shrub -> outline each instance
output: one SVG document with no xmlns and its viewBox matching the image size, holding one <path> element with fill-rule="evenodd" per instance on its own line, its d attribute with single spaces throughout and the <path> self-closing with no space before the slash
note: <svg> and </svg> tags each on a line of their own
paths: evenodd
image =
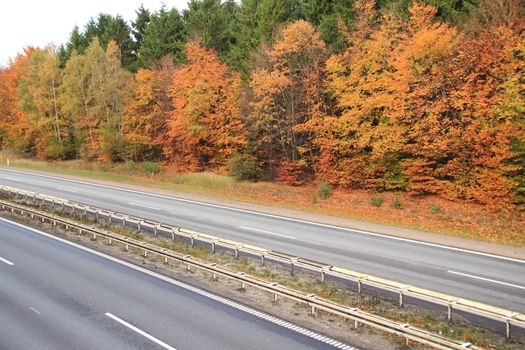
<svg viewBox="0 0 525 350">
<path fill-rule="evenodd" d="M 324 200 L 325 199 L 329 198 L 331 196 L 332 192 L 331 186 L 327 183 L 323 183 L 319 188 L 319 197 Z"/>
<path fill-rule="evenodd" d="M 430 212 L 433 214 L 438 214 L 442 213 L 442 208 L 439 206 L 435 204 L 432 204 L 429 208 Z"/>
<path fill-rule="evenodd" d="M 135 170 L 135 162 L 132 160 L 127 160 L 125 163 L 125 168 L 127 171 L 131 171 Z"/>
<path fill-rule="evenodd" d="M 257 181 L 261 179 L 263 175 L 262 169 L 257 165 L 254 158 L 247 156 L 240 155 L 233 158 L 231 162 L 229 172 L 231 176 L 238 180 L 251 181 Z"/>
<path fill-rule="evenodd" d="M 141 170 L 144 174 L 148 175 L 152 175 L 160 173 L 162 169 L 160 165 L 156 163 L 152 162 L 143 162 L 141 165 Z"/>
<path fill-rule="evenodd" d="M 396 209 L 401 209 L 403 205 L 402 206 L 402 201 L 397 197 L 395 197 L 392 202 L 392 207 Z"/>
<path fill-rule="evenodd" d="M 381 206 L 383 202 L 383 198 L 379 196 L 373 196 L 371 199 L 371 204 L 375 207 L 379 207 Z"/>
<path fill-rule="evenodd" d="M 315 204 L 318 202 L 317 194 L 316 193 L 312 193 L 311 197 L 311 201 L 314 205 Z"/>
</svg>

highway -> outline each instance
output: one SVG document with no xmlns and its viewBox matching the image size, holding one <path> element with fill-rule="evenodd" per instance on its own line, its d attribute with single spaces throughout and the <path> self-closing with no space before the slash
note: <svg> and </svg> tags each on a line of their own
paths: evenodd
<svg viewBox="0 0 525 350">
<path fill-rule="evenodd" d="M 47 194 L 191 229 L 300 256 L 318 261 L 336 265 L 357 271 L 454 295 L 525 313 L 525 261 L 462 250 L 349 229 L 232 208 L 104 185 L 94 184 L 87 181 L 68 180 L 63 178 L 0 168 L 0 183 L 10 186 Z"/>
<path fill-rule="evenodd" d="M 264 314 L 252 309 L 179 282 L 157 276 L 153 273 L 43 233 L 0 218 L 0 350 L 37 349 L 109 349 L 113 350 L 150 349 L 354 349 L 349 346 L 292 324 Z"/>
</svg>

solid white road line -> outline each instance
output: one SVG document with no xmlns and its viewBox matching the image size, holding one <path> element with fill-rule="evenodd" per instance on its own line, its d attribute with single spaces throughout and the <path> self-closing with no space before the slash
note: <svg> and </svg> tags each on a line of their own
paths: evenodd
<svg viewBox="0 0 525 350">
<path fill-rule="evenodd" d="M 459 272 L 450 270 L 447 272 L 449 273 L 466 277 L 480 280 L 484 281 L 498 284 L 512 287 L 525 290 L 525 286 L 518 285 L 500 281 L 482 277 L 464 273 Z"/>
<path fill-rule="evenodd" d="M 326 343 L 333 338 L 325 337 L 320 334 L 296 325 L 295 324 L 236 302 L 195 287 L 165 276 L 144 268 L 119 259 L 56 236 L 44 232 L 16 222 L 0 217 L 0 221 L 4 221 L 10 224 L 41 235 L 74 247 L 135 270 L 156 278 L 199 295 L 210 299 L 264 320 L 308 337 Z M 333 345 L 335 348 L 353 350 L 359 350 L 349 345 L 339 341 Z"/>
<path fill-rule="evenodd" d="M 79 193 L 79 191 L 75 190 L 73 190 L 65 188 L 55 188 L 58 190 L 65 191 L 73 193 Z"/>
<path fill-rule="evenodd" d="M 128 189 L 116 186 L 110 186 L 84 181 L 68 179 L 60 177 L 20 171 L 0 167 L 0 171 L 4 171 L 22 174 L 32 176 L 48 178 L 63 181 L 82 184 L 101 188 L 105 188 L 113 190 L 144 195 L 183 202 L 218 208 L 255 215 L 274 218 L 287 221 L 300 223 L 350 232 L 357 233 L 405 242 L 411 243 L 443 249 L 504 260 L 525 264 L 525 260 L 471 250 L 432 243 L 411 239 L 373 232 L 354 229 L 333 225 L 286 217 L 237 208 L 202 202 L 170 196 L 156 194 L 148 192 Z"/>
<path fill-rule="evenodd" d="M 8 260 L 1 257 L 0 256 L 0 261 L 5 263 L 6 264 L 11 266 L 15 264 L 14 263 Z"/>
<path fill-rule="evenodd" d="M 9 177 L 5 177 L 5 179 L 12 181 L 18 182 L 22 182 L 22 180 Z"/>
<path fill-rule="evenodd" d="M 167 344 L 160 340 L 145 332 L 133 325 L 108 312 L 109 313 L 105 313 L 106 316 L 125 326 L 130 329 L 139 334 L 149 339 L 150 340 L 166 349 L 171 350 L 176 350 L 175 348 Z"/>
<path fill-rule="evenodd" d="M 258 232 L 271 235 L 279 236 L 291 239 L 297 239 L 294 237 L 290 236 L 273 232 L 268 231 L 259 229 L 242 226 L 239 227 L 246 230 L 248 230 Z"/>
<path fill-rule="evenodd" d="M 128 204 L 135 206 L 136 206 L 140 207 L 154 210 L 159 211 L 162 209 L 154 207 L 149 206 L 134 202 L 128 202 Z"/>
</svg>

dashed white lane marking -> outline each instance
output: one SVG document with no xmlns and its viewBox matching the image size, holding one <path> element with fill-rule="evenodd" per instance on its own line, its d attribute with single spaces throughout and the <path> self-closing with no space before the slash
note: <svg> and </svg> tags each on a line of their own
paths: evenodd
<svg viewBox="0 0 525 350">
<path fill-rule="evenodd" d="M 154 210 L 159 211 L 162 209 L 154 207 L 153 207 L 146 205 L 134 202 L 128 202 L 128 204 L 135 206 L 136 206 L 140 207 Z"/>
<path fill-rule="evenodd" d="M 79 193 L 79 191 L 65 188 L 56 188 L 57 190 L 69 192 L 74 193 Z"/>
<path fill-rule="evenodd" d="M 36 308 L 32 307 L 30 307 L 30 311 L 31 310 L 35 313 L 39 315 L 41 315 L 41 314 Z"/>
<path fill-rule="evenodd" d="M 22 180 L 10 177 L 5 177 L 6 181 L 7 180 L 18 182 L 22 182 Z"/>
<path fill-rule="evenodd" d="M 480 280 L 493 283 L 512 287 L 525 290 L 525 286 L 518 285 L 496 280 L 491 279 L 478 276 L 459 272 L 450 270 L 447 272 L 449 273 L 466 277 Z"/>
<path fill-rule="evenodd" d="M 334 225 L 287 217 L 244 209 L 215 204 L 170 196 L 157 194 L 149 192 L 134 190 L 116 186 L 111 186 L 90 182 L 63 178 L 61 177 L 14 170 L 1 167 L 0 170 L 2 171 L 52 179 L 73 183 L 82 184 L 95 187 L 104 188 L 112 190 L 138 194 L 159 198 L 195 204 L 204 206 L 224 209 L 232 211 L 273 218 L 287 221 L 345 231 L 355 233 L 360 233 L 366 235 L 384 238 L 386 239 L 405 242 L 443 249 L 453 251 L 482 256 L 525 264 L 525 260 L 505 256 L 449 246 L 412 239 L 408 238 L 398 237 L 380 233 L 355 229 Z"/>
<path fill-rule="evenodd" d="M 239 227 L 246 230 L 248 230 L 258 232 L 271 235 L 279 236 L 291 239 L 296 239 L 295 237 L 277 233 L 269 231 L 253 228 L 242 226 Z"/>
<path fill-rule="evenodd" d="M 139 334 L 143 336 L 166 349 L 171 350 L 176 350 L 175 348 L 158 339 L 151 335 L 145 332 L 133 325 L 112 314 L 108 312 L 109 313 L 105 313 L 106 316 L 125 326 L 130 329 Z"/>
<path fill-rule="evenodd" d="M 1 257 L 0 256 L 0 261 L 6 264 L 11 266 L 15 264 L 14 263 L 8 260 Z"/>
<path fill-rule="evenodd" d="M 0 217 L 0 220 L 47 237 L 90 253 L 141 272 L 197 294 L 203 296 L 254 316 L 293 331 L 300 334 L 319 341 L 326 344 L 330 340 L 336 340 L 324 336 L 311 330 L 298 326 L 292 323 L 262 312 L 225 298 L 216 295 L 184 283 L 132 264 L 119 259 L 72 242 L 66 240 L 16 222 Z M 346 350 L 359 350 L 343 342 L 337 341 L 331 345 L 335 348 Z"/>
</svg>

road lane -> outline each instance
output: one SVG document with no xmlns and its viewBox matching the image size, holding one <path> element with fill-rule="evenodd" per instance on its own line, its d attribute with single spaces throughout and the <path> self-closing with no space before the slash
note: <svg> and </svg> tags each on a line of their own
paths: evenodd
<svg viewBox="0 0 525 350">
<path fill-rule="evenodd" d="M 335 349 L 335 347 L 251 314 L 229 302 L 222 302 L 220 298 L 181 283 L 173 284 L 128 266 L 103 257 L 100 253 L 93 253 L 5 221 L 0 219 L 0 256 L 5 256 L 16 263 L 12 266 L 0 266 L 0 346 L 1 350 L 20 349 L 162 349 L 160 342 L 176 349 Z M 139 332 L 107 316 L 109 313 L 137 328 Z"/>
<path fill-rule="evenodd" d="M 114 187 L 89 183 L 4 169 L 0 169 L 0 183 L 73 200 L 113 210 L 232 239 L 352 269 L 357 271 L 423 287 L 519 311 L 525 312 L 525 298 L 521 290 L 510 285 L 525 285 L 525 262 L 512 259 L 506 259 L 428 244 L 356 231 L 349 229 L 285 218 L 253 212 L 140 192 Z M 448 270 L 478 276 L 484 279 L 473 279 L 457 274 L 450 274 Z M 495 285 L 486 280 L 497 280 L 503 283 Z M 15 176 L 18 181 L 10 182 Z"/>
</svg>

